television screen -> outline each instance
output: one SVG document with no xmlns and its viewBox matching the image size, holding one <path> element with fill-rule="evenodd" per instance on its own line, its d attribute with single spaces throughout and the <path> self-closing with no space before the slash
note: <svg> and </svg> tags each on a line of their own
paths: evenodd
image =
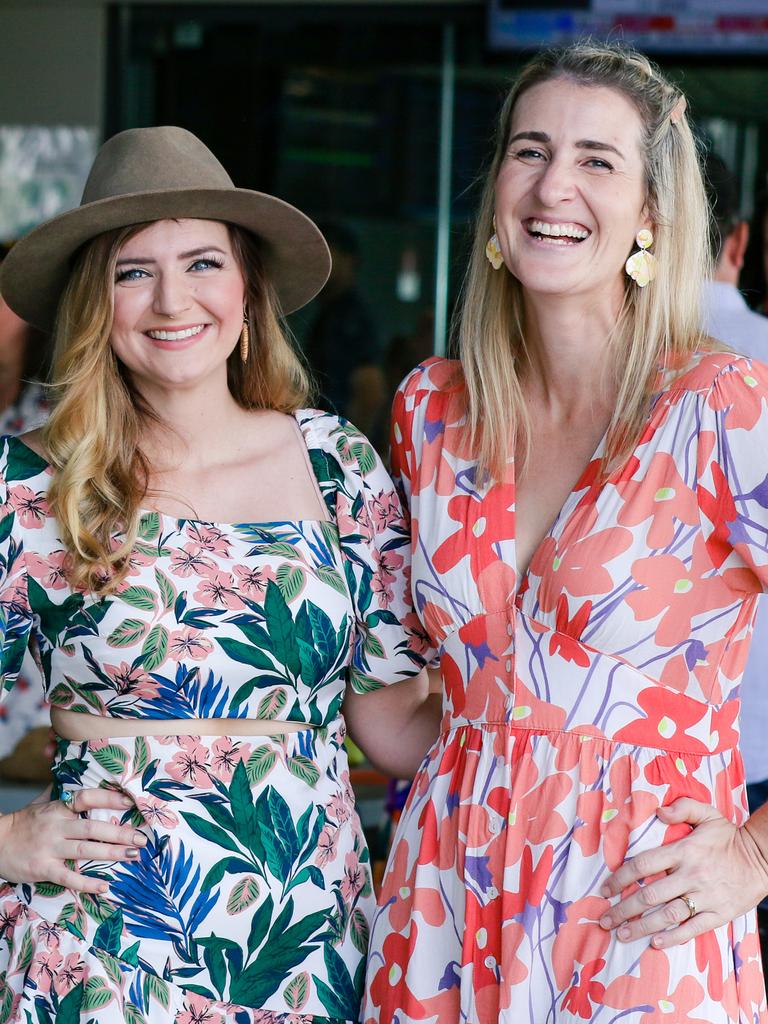
<svg viewBox="0 0 768 1024">
<path fill-rule="evenodd" d="M 623 40 L 649 52 L 702 53 L 764 53 L 768 51 L 768 0 L 574 0 L 569 4 L 556 0 L 489 0 L 489 43 L 492 49 L 524 49 L 568 43 L 583 36 Z"/>
</svg>

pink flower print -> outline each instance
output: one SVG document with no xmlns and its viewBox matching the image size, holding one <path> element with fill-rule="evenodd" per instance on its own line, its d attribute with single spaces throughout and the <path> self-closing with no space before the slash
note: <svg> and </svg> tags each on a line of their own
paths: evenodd
<svg viewBox="0 0 768 1024">
<path fill-rule="evenodd" d="M 213 643 L 207 639 L 201 631 L 186 627 L 172 632 L 169 641 L 168 653 L 173 660 L 177 662 L 188 659 L 203 661 L 213 650 Z"/>
<path fill-rule="evenodd" d="M 41 920 L 38 929 L 38 934 L 48 949 L 58 948 L 61 936 L 61 927 L 49 921 Z M 0 933 L 2 930 L 2 920 L 0 917 Z"/>
<path fill-rule="evenodd" d="M 35 955 L 29 968 L 29 979 L 35 983 L 39 991 L 47 994 L 56 980 L 57 974 L 64 960 L 57 948 L 49 950 L 38 951 Z"/>
<path fill-rule="evenodd" d="M 196 546 L 199 551 L 204 551 L 220 557 L 229 558 L 231 543 L 217 527 L 200 523 L 187 523 L 186 528 L 187 535 L 191 538 L 194 544 L 187 547 Z"/>
<path fill-rule="evenodd" d="M 64 551 L 56 551 L 44 558 L 32 552 L 26 553 L 26 564 L 30 573 L 44 588 L 56 590 L 63 589 L 67 584 L 65 572 L 65 565 L 68 554 Z"/>
<path fill-rule="evenodd" d="M 402 556 L 393 551 L 382 552 L 375 548 L 374 555 L 376 566 L 371 583 L 372 591 L 377 594 L 380 606 L 387 609 L 394 599 L 392 584 L 396 582 L 398 572 L 402 568 L 404 560 Z"/>
<path fill-rule="evenodd" d="M 199 789 L 208 789 L 212 788 L 206 749 L 192 736 L 179 737 L 179 742 L 182 749 L 177 752 L 171 761 L 165 765 L 165 769 L 174 780 L 189 784 Z"/>
<path fill-rule="evenodd" d="M 374 535 L 374 527 L 365 505 L 363 505 L 357 517 L 352 516 L 352 507 L 348 497 L 338 490 L 336 504 L 336 519 L 340 537 L 351 535 L 360 537 L 364 546 L 372 542 Z"/>
<path fill-rule="evenodd" d="M 232 568 L 237 579 L 237 587 L 239 591 L 251 600 L 259 601 L 263 599 L 266 592 L 268 580 L 274 581 L 276 577 L 275 573 L 267 568 L 259 568 L 236 565 Z"/>
<path fill-rule="evenodd" d="M 149 555 L 138 551 L 134 548 L 129 555 L 127 576 L 136 578 L 142 575 L 147 566 L 152 565 L 155 560 L 155 556 Z"/>
<path fill-rule="evenodd" d="M 57 972 L 57 976 L 54 981 L 54 987 L 59 996 L 63 997 L 83 979 L 85 964 L 80 958 L 77 953 L 70 953 L 66 957 L 63 963 Z"/>
<path fill-rule="evenodd" d="M 150 827 L 154 828 L 158 826 L 167 830 L 174 829 L 179 823 L 178 817 L 173 811 L 169 810 L 166 802 L 150 796 L 143 796 L 136 799 L 136 805 L 146 824 Z"/>
<path fill-rule="evenodd" d="M 231 574 L 219 571 L 213 571 L 206 577 L 201 579 L 197 589 L 194 593 L 194 598 L 207 608 L 224 607 L 232 610 L 244 608 L 244 604 L 234 588 L 234 582 Z"/>
<path fill-rule="evenodd" d="M 352 817 L 352 807 L 346 797 L 337 793 L 331 799 L 326 809 L 327 815 L 339 824 L 347 822 Z"/>
<path fill-rule="evenodd" d="M 339 828 L 326 822 L 323 828 L 318 839 L 317 852 L 315 859 L 315 863 L 318 867 L 323 868 L 336 859 L 338 850 L 339 834 Z"/>
<path fill-rule="evenodd" d="M 124 661 L 118 666 L 106 664 L 103 666 L 104 672 L 112 679 L 116 694 L 123 696 L 130 696 L 145 699 L 153 699 L 157 694 L 158 684 L 145 672 L 139 667 L 134 667 Z"/>
<path fill-rule="evenodd" d="M 8 499 L 18 516 L 23 527 L 29 529 L 41 529 L 48 513 L 48 508 L 44 493 L 32 491 L 28 486 L 21 484 L 9 489 Z"/>
<path fill-rule="evenodd" d="M 386 529 L 395 526 L 403 525 L 403 511 L 396 492 L 392 490 L 382 492 L 370 501 L 370 512 L 376 531 L 381 532 Z"/>
<path fill-rule="evenodd" d="M 200 995 L 187 992 L 182 1010 L 175 1018 L 176 1024 L 225 1024 L 223 1016 L 212 1008 L 212 1001 Z"/>
<path fill-rule="evenodd" d="M 211 770 L 216 779 L 226 783 L 230 783 L 234 770 L 239 762 L 248 758 L 251 752 L 251 745 L 234 741 L 228 737 L 221 737 L 216 739 L 212 745 L 212 757 Z"/>
<path fill-rule="evenodd" d="M 340 891 L 345 903 L 351 905 L 356 897 L 363 889 L 367 880 L 365 871 L 356 852 L 353 850 L 348 852 L 345 858 L 344 874 L 340 886 Z"/>
<path fill-rule="evenodd" d="M 200 553 L 199 547 L 189 542 L 184 547 L 174 550 L 171 555 L 171 571 L 178 577 L 187 578 L 193 575 L 204 576 L 217 569 L 213 560 Z"/>
</svg>

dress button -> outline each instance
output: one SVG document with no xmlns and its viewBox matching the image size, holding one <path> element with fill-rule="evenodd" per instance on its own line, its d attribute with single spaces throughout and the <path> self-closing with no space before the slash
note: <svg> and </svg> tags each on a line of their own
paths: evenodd
<svg viewBox="0 0 768 1024">
<path fill-rule="evenodd" d="M 507 659 L 505 663 L 505 671 L 509 674 L 512 670 L 512 661 L 511 659 Z"/>
<path fill-rule="evenodd" d="M 513 636 L 514 632 L 514 627 L 512 623 L 508 623 L 507 628 L 507 633 L 509 637 Z"/>
</svg>

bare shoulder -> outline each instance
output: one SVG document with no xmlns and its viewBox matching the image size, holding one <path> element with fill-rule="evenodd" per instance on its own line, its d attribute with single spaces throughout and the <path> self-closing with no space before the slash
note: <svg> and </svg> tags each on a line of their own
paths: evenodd
<svg viewBox="0 0 768 1024">
<path fill-rule="evenodd" d="M 43 441 L 43 428 L 38 428 L 19 435 L 19 440 L 32 450 L 42 458 L 47 460 L 47 455 Z"/>
</svg>

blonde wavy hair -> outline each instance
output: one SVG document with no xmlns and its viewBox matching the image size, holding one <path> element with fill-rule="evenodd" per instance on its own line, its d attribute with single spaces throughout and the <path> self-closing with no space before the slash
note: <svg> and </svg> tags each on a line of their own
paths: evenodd
<svg viewBox="0 0 768 1024">
<path fill-rule="evenodd" d="M 124 243 L 147 225 L 141 224 L 101 234 L 81 249 L 61 299 L 55 328 L 52 379 L 55 406 L 43 432 L 43 444 L 54 473 L 47 498 L 68 552 L 67 577 L 72 586 L 100 594 L 112 593 L 124 579 L 139 525 L 141 505 L 147 494 L 150 467 L 141 449 L 142 428 L 148 421 L 161 422 L 160 417 L 142 400 L 110 345 L 116 260 Z M 288 413 L 307 404 L 312 392 L 308 373 L 282 326 L 277 297 L 263 269 L 258 240 L 243 228 L 228 224 L 233 252 L 244 276 L 251 341 L 247 362 L 242 362 L 237 344 L 227 363 L 228 386 L 236 402 L 245 409 L 269 408 Z"/>
<path fill-rule="evenodd" d="M 485 255 L 486 244 L 493 231 L 495 184 L 506 151 L 512 116 L 518 99 L 533 86 L 560 78 L 582 85 L 615 89 L 632 102 L 642 121 L 641 149 L 645 167 L 647 208 L 653 222 L 654 250 L 658 263 L 657 277 L 643 290 L 626 276 L 622 307 L 609 343 L 617 392 L 615 410 L 609 426 L 603 468 L 604 474 L 629 456 L 643 427 L 659 365 L 673 365 L 704 344 L 699 317 L 702 282 L 710 274 L 709 214 L 697 145 L 683 109 L 682 94 L 644 55 L 620 45 L 585 42 L 543 52 L 524 67 L 507 96 L 498 121 L 495 153 L 485 182 L 456 328 L 465 384 L 469 437 L 482 469 L 498 480 L 516 446 L 527 457 L 532 429 L 521 386 L 521 377 L 533 361 L 524 336 L 522 286 L 509 271 L 494 272 Z"/>
</svg>

